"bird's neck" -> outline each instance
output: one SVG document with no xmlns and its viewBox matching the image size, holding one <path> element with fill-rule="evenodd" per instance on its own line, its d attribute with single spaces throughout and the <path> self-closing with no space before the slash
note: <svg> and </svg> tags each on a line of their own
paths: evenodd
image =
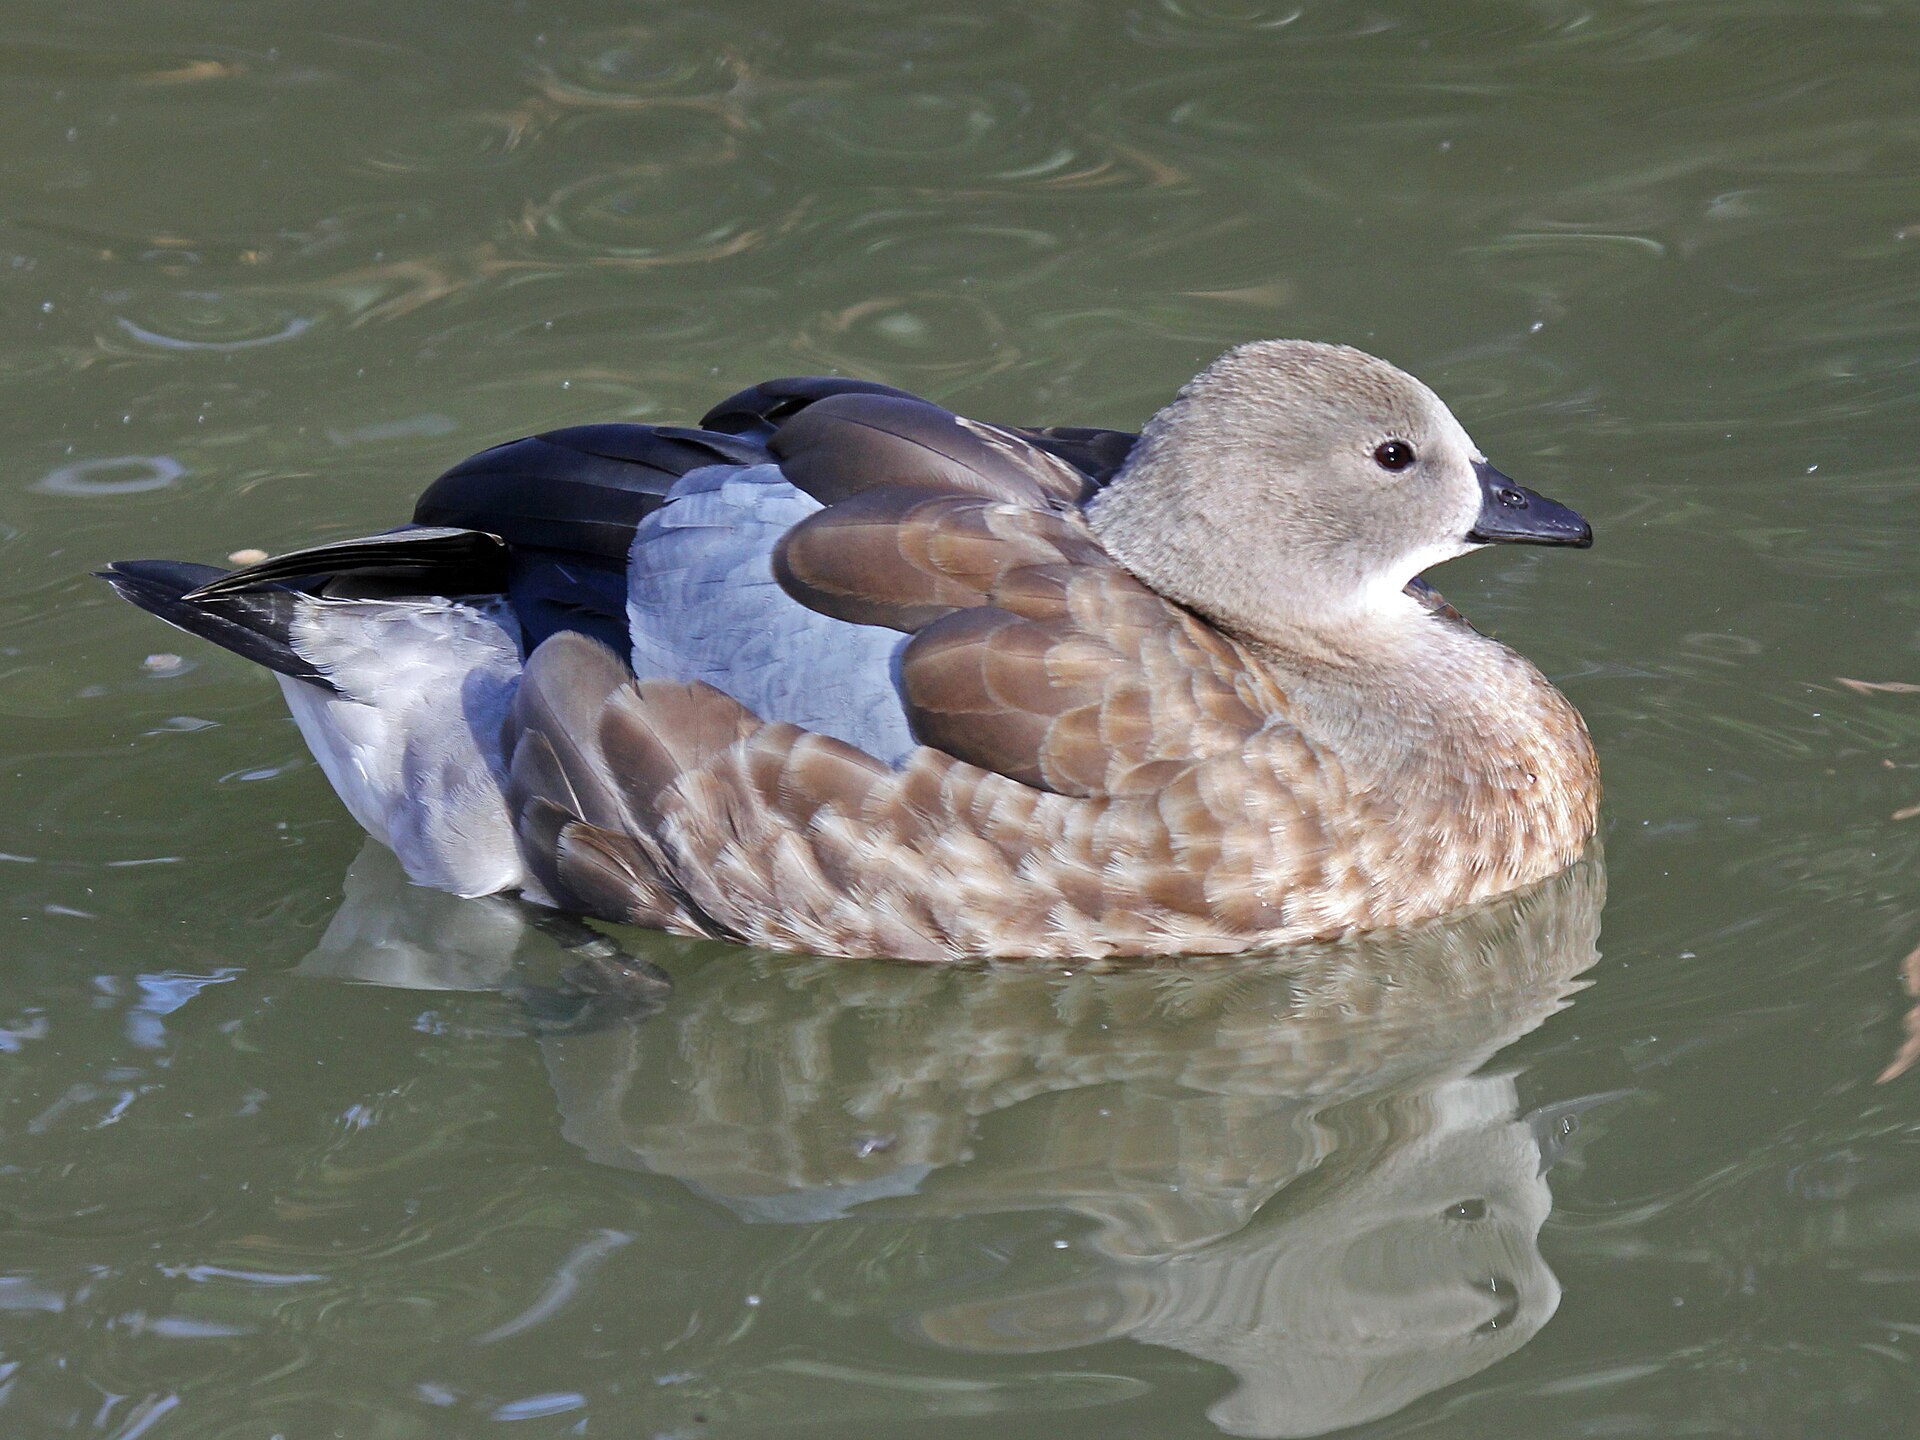
<svg viewBox="0 0 1920 1440">
<path fill-rule="evenodd" d="M 1431 847 L 1509 887 L 1554 873 L 1576 859 L 1594 832 L 1599 796 L 1597 765 L 1585 725 L 1571 703 L 1526 659 L 1460 621 L 1407 596 L 1406 608 L 1346 632 L 1245 639 L 1286 699 L 1288 721 L 1338 763 L 1355 797 L 1393 843 Z"/>
</svg>

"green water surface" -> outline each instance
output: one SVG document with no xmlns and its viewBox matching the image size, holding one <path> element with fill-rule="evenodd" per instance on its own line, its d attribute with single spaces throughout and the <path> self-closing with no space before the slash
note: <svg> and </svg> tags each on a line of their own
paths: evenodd
<svg viewBox="0 0 1920 1440">
<path fill-rule="evenodd" d="M 706 4 L 11 1 L 0 28 L 0 887 L 0 1435 L 144 1437 L 1142 1437 L 1913 1437 L 1920 1424 L 1920 1069 L 1876 1084 L 1907 1036 L 1901 967 L 1920 928 L 1920 4 L 1590 0 L 752 1 Z M 1593 520 L 1593 552 L 1482 552 L 1434 577 L 1472 620 L 1533 656 L 1588 716 L 1607 779 L 1604 858 L 1479 916 L 1358 946 L 1121 974 L 927 970 L 782 957 L 624 933 L 672 992 L 567 1024 L 552 988 L 570 953 L 507 908 L 410 891 L 332 797 L 265 674 L 120 604 L 85 573 L 108 559 L 275 550 L 395 524 L 427 478 L 484 444 L 588 419 L 682 420 L 764 376 L 837 370 L 906 386 L 988 419 L 1134 426 L 1227 344 L 1281 334 L 1361 344 L 1432 383 L 1500 467 Z"/>
</svg>

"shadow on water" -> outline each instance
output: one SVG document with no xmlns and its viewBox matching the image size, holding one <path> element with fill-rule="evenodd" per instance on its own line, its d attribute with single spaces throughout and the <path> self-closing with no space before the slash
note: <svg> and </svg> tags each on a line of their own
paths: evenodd
<svg viewBox="0 0 1920 1440">
<path fill-rule="evenodd" d="M 955 969 L 801 958 L 689 942 L 666 985 L 660 974 L 540 1041 L 568 1139 L 598 1163 L 672 1177 L 747 1223 L 808 1228 L 849 1217 L 942 1219 L 1049 1210 L 1080 1218 L 1088 1234 L 1052 1258 L 902 1294 L 894 1329 L 911 1343 L 969 1355 L 1032 1355 L 1130 1338 L 1222 1364 L 1238 1383 L 1207 1412 L 1219 1428 L 1246 1436 L 1312 1436 L 1388 1415 L 1519 1350 L 1554 1314 L 1562 1292 L 1537 1243 L 1551 1205 L 1546 1172 L 1584 1099 L 1523 1113 L 1515 1072 L 1483 1069 L 1495 1054 L 1563 1008 L 1596 958 L 1605 873 L 1597 857 L 1530 891 L 1444 922 L 1285 955 L 1079 971 L 1015 965 Z M 345 903 L 303 972 L 408 988 L 526 990 L 515 962 L 532 917 L 505 901 L 466 902 L 406 885 L 390 856 L 370 844 L 348 876 Z M 605 950 L 575 934 L 573 952 L 604 960 Z"/>
</svg>

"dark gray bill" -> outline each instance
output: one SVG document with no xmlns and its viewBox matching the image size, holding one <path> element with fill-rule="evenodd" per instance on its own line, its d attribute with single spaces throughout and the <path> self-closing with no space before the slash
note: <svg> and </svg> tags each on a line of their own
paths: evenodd
<svg viewBox="0 0 1920 1440">
<path fill-rule="evenodd" d="M 1587 548 L 1594 542 L 1590 524 L 1574 511 L 1516 483 L 1487 463 L 1476 461 L 1473 466 L 1481 488 L 1482 503 L 1479 515 L 1467 538 L 1479 544 L 1506 543 L 1553 545 Z"/>
</svg>

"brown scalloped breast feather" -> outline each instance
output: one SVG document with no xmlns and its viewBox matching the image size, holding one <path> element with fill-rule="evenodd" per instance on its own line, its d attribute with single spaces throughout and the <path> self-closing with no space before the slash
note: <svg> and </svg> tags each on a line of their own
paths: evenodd
<svg viewBox="0 0 1920 1440">
<path fill-rule="evenodd" d="M 1457 855 L 1432 854 L 1407 886 L 1406 849 L 1433 833 L 1433 803 L 1396 806 L 1352 793 L 1339 769 L 1286 724 L 1268 723 L 1241 748 L 1165 766 L 1166 783 L 1144 794 L 1072 796 L 1049 792 L 924 746 L 896 772 L 843 743 L 783 724 L 766 725 L 710 687 L 628 681 L 587 736 L 545 737 L 577 767 L 615 778 L 631 848 L 621 856 L 641 878 L 629 905 L 609 904 L 604 847 L 558 847 L 551 889 L 561 904 L 614 918 L 794 950 L 946 961 L 971 956 L 1215 953 L 1395 924 L 1492 895 L 1530 879 L 1511 868 L 1508 826 L 1495 822 Z M 618 657 L 587 638 L 564 633 L 545 643 L 530 666 L 508 728 L 525 743 L 543 712 L 542 691 L 587 669 L 616 672 Z M 1557 841 L 1576 857 L 1590 829 L 1574 818 Z"/>
</svg>

